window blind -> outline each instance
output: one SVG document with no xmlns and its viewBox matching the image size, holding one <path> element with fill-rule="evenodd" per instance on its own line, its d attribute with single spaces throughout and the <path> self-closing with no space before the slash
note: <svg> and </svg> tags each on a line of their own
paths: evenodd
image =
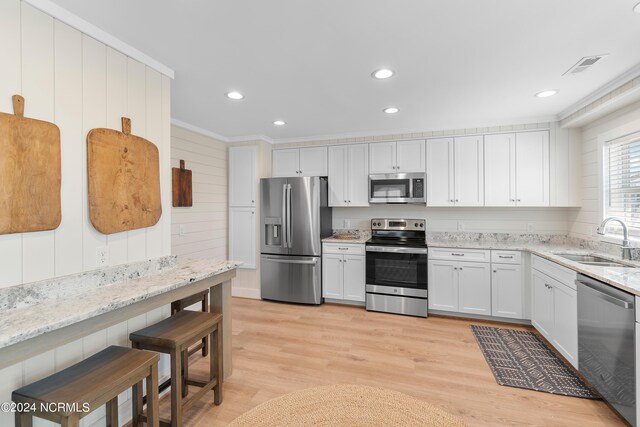
<svg viewBox="0 0 640 427">
<path fill-rule="evenodd" d="M 629 136 L 608 142 L 604 147 L 604 209 L 605 217 L 615 216 L 624 220 L 634 235 L 640 235 L 640 132 Z"/>
</svg>

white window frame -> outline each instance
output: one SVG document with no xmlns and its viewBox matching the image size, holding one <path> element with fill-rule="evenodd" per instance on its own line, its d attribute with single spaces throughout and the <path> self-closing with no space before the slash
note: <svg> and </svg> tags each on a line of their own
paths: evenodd
<svg viewBox="0 0 640 427">
<path fill-rule="evenodd" d="M 599 222 L 605 220 L 605 202 L 604 195 L 605 191 L 604 184 L 604 147 L 608 142 L 638 133 L 640 133 L 640 120 L 633 120 L 633 121 L 615 128 L 609 131 L 604 132 L 598 135 L 597 140 L 597 152 L 598 182 L 598 194 Z M 623 239 L 622 234 L 607 234 L 603 236 L 597 234 L 596 230 L 598 223 L 592 232 L 597 239 L 603 242 L 611 243 L 621 245 Z M 631 246 L 640 247 L 640 237 L 636 236 L 630 236 Z"/>
</svg>

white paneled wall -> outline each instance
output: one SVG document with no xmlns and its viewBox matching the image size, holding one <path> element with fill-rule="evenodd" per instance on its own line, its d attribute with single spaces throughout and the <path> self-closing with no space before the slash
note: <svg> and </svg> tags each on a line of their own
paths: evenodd
<svg viewBox="0 0 640 427">
<path fill-rule="evenodd" d="M 96 268 L 96 248 L 107 246 L 111 265 L 166 255 L 171 252 L 170 149 L 170 79 L 151 68 L 120 53 L 19 0 L 1 0 L 0 5 L 0 49 L 2 56 L 0 67 L 0 111 L 13 113 L 11 96 L 18 93 L 25 97 L 25 116 L 55 122 L 61 130 L 62 191 L 62 224 L 55 231 L 0 235 L 0 286 L 8 286 L 90 270 Z M 87 199 L 86 136 L 89 130 L 96 127 L 120 128 L 120 119 L 123 115 L 132 118 L 132 132 L 150 140 L 159 147 L 163 216 L 155 227 L 106 236 L 96 231 L 89 221 Z M 169 316 L 167 306 L 90 335 L 1 370 L 0 401 L 10 401 L 11 391 L 20 386 L 62 369 L 97 352 L 109 344 L 128 345 L 128 333 Z M 121 422 L 130 417 L 129 393 L 122 395 Z M 11 413 L 0 413 L 0 426 L 12 426 L 14 421 Z M 89 425 L 99 420 L 104 414 L 103 410 L 90 415 L 82 424 Z M 167 375 L 167 360 L 162 360 L 161 375 Z M 33 425 L 53 425 L 40 420 Z"/>
<path fill-rule="evenodd" d="M 583 199 L 582 208 L 573 211 L 571 217 L 571 235 L 583 238 L 600 239 L 596 232 L 597 227 L 603 219 L 601 203 L 602 184 L 599 172 L 601 165 L 598 150 L 598 137 L 618 129 L 627 128 L 631 122 L 640 122 L 640 101 L 600 119 L 582 128 L 581 132 L 583 148 L 582 165 L 582 177 Z M 635 130 L 640 131 L 640 126 Z M 629 132 L 628 128 L 625 132 Z"/>
<path fill-rule="evenodd" d="M 176 126 L 171 126 L 171 167 L 179 167 L 179 160 L 185 160 L 187 169 L 192 170 L 193 190 L 193 207 L 172 207 L 172 253 L 197 258 L 227 259 L 227 208 L 228 204 L 227 171 L 227 147 L 225 143 L 214 139 Z M 182 227 L 183 235 L 179 234 Z"/>
</svg>

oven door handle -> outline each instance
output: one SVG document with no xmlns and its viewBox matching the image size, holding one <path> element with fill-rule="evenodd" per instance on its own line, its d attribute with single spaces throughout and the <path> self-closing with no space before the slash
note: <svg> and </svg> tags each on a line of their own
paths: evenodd
<svg viewBox="0 0 640 427">
<path fill-rule="evenodd" d="M 425 248 L 409 248 L 405 247 L 383 246 L 377 246 L 369 245 L 365 247 L 367 252 L 378 252 L 397 253 L 420 254 L 427 254 L 429 249 Z"/>
</svg>

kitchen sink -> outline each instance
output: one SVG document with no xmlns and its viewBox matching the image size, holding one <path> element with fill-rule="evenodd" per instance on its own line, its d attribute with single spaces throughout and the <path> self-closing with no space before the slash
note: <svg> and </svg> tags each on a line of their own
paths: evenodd
<svg viewBox="0 0 640 427">
<path fill-rule="evenodd" d="M 597 266 L 612 267 L 621 267 L 634 268 L 634 266 L 629 265 L 593 255 L 581 254 L 557 253 L 555 255 L 559 256 L 566 259 L 577 262 L 581 264 Z"/>
</svg>

